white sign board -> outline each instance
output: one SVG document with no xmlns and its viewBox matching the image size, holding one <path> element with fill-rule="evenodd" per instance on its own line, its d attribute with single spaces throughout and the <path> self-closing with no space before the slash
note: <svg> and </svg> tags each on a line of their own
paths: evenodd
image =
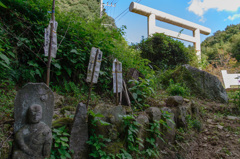
<svg viewBox="0 0 240 159">
<path fill-rule="evenodd" d="M 115 94 L 117 92 L 116 89 L 116 83 L 119 83 L 118 84 L 118 93 L 121 92 L 122 92 L 122 63 L 118 61 L 117 60 L 116 58 L 113 63 L 112 73 L 113 75 L 113 89 Z M 116 81 L 116 73 L 117 75 L 117 82 Z"/>
<path fill-rule="evenodd" d="M 86 81 L 89 82 L 91 82 L 92 77 L 93 73 L 94 63 L 97 52 L 98 52 L 95 68 L 93 79 L 93 83 L 97 83 L 99 75 L 100 69 L 102 58 L 103 53 L 100 50 L 100 49 L 93 47 L 92 46 L 91 53 L 88 66 L 87 77 Z"/>
<path fill-rule="evenodd" d="M 47 28 L 45 28 L 45 33 L 44 38 L 45 36 L 44 48 L 44 52 L 45 56 L 48 56 L 49 51 L 50 39 L 50 34 L 51 24 L 53 23 L 53 37 L 51 49 L 51 56 L 52 58 L 56 58 L 57 46 L 57 28 L 58 24 L 55 20 L 54 22 L 51 20 Z"/>
</svg>

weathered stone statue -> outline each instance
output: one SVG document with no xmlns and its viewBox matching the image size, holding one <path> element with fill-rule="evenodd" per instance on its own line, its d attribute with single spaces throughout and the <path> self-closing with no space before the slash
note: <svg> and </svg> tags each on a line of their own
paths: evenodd
<svg viewBox="0 0 240 159">
<path fill-rule="evenodd" d="M 15 135 L 15 142 L 17 147 L 14 152 L 13 155 L 13 159 L 43 159 L 49 157 L 51 148 L 52 135 L 51 130 L 45 123 L 41 122 L 42 116 L 42 108 L 41 106 L 37 104 L 33 104 L 33 105 L 29 107 L 27 114 L 28 120 L 29 123 L 24 126 L 18 130 L 18 131 Z"/>
<path fill-rule="evenodd" d="M 14 120 L 15 118 L 14 127 L 14 136 L 15 140 L 14 141 L 12 159 L 43 159 L 47 158 L 50 154 L 51 149 L 52 137 L 51 129 L 53 113 L 54 103 L 54 96 L 51 90 L 46 84 L 42 83 L 27 83 L 22 89 L 18 91 L 14 104 Z"/>
</svg>

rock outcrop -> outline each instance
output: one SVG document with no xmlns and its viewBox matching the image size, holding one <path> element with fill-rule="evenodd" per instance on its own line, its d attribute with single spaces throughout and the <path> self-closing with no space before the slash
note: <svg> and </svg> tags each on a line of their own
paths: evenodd
<svg viewBox="0 0 240 159">
<path fill-rule="evenodd" d="M 184 83 L 189 89 L 191 94 L 196 96 L 200 98 L 203 98 L 223 103 L 227 103 L 228 101 L 228 97 L 226 92 L 219 79 L 215 76 L 211 74 L 206 72 L 190 66 L 191 65 L 184 65 L 180 67 L 169 77 L 172 78 L 177 82 L 180 83 Z"/>
</svg>

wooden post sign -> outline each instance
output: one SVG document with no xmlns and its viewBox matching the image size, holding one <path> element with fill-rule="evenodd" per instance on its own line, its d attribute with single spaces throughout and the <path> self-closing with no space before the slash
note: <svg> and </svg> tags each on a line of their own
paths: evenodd
<svg viewBox="0 0 240 159">
<path fill-rule="evenodd" d="M 91 53 L 88 66 L 87 77 L 86 81 L 92 83 L 90 82 L 97 83 L 99 75 L 100 69 L 102 58 L 102 53 L 99 48 L 92 47 L 91 52 Z"/>
<path fill-rule="evenodd" d="M 89 93 L 88 96 L 88 100 L 86 106 L 87 110 L 88 108 L 88 106 L 91 94 L 93 83 L 97 83 L 99 75 L 100 69 L 102 58 L 103 53 L 101 52 L 99 48 L 92 47 L 91 52 L 91 53 L 88 66 L 87 77 L 86 81 L 90 83 Z"/>
<path fill-rule="evenodd" d="M 47 71 L 47 77 L 46 82 L 47 86 L 49 86 L 50 80 L 50 74 L 51 60 L 52 56 L 54 58 L 56 57 L 57 47 L 57 27 L 58 23 L 55 20 L 55 0 L 53 0 L 52 9 L 52 15 L 51 20 L 49 24 L 48 28 L 45 29 L 45 37 L 44 52 L 45 56 L 48 56 Z"/>
<path fill-rule="evenodd" d="M 44 38 L 45 36 L 44 48 L 44 52 L 45 56 L 48 56 L 49 55 L 49 51 L 50 49 L 51 51 L 51 56 L 52 58 L 56 58 L 57 46 L 57 28 L 58 24 L 57 21 L 53 21 L 52 18 L 47 28 L 45 28 L 45 34 Z M 50 47 L 50 37 L 51 29 L 51 25 L 53 25 L 52 37 L 51 48 L 52 49 L 48 48 Z"/>
<path fill-rule="evenodd" d="M 122 92 L 122 64 L 123 63 L 119 62 L 116 58 L 113 63 L 112 74 L 113 72 L 113 90 L 115 94 L 116 92 L 116 105 L 118 105 L 119 104 L 118 93 Z"/>
</svg>

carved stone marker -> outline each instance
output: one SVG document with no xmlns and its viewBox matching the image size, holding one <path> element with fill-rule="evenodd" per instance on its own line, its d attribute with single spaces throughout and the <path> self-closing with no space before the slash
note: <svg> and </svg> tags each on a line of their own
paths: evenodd
<svg viewBox="0 0 240 159">
<path fill-rule="evenodd" d="M 73 157 L 72 155 L 73 159 L 87 159 L 88 157 L 88 151 L 87 153 L 88 147 L 86 142 L 88 141 L 88 124 L 86 120 L 87 116 L 87 112 L 86 105 L 82 103 L 80 103 L 77 108 L 74 119 L 74 121 L 71 133 L 70 140 L 70 150 L 73 150 L 74 152 Z"/>
<path fill-rule="evenodd" d="M 52 91 L 48 88 L 46 84 L 42 83 L 29 83 L 22 88 L 18 93 L 15 99 L 14 114 L 15 123 L 14 124 L 14 132 L 15 136 L 14 144 L 13 159 L 43 159 L 49 156 L 50 154 L 52 138 L 51 128 L 53 112 L 54 102 L 54 96 Z"/>
</svg>

